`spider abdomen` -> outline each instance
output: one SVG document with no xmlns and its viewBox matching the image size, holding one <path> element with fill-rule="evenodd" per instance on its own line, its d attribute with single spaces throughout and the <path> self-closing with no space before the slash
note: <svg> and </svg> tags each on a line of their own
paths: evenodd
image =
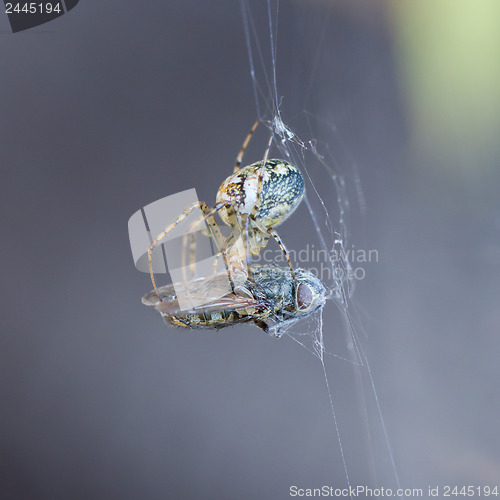
<svg viewBox="0 0 500 500">
<path fill-rule="evenodd" d="M 300 203 L 304 195 L 305 187 L 304 180 L 299 170 L 288 162 L 278 159 L 267 160 L 263 174 L 259 197 L 259 177 L 262 165 L 262 160 L 241 169 L 227 178 L 222 184 L 217 193 L 217 203 L 225 202 L 230 204 L 235 214 L 250 215 L 257 203 L 258 207 L 254 217 L 266 227 L 273 227 L 278 225 L 289 217 L 295 210 Z M 221 218 L 229 225 L 229 217 L 226 211 L 221 211 Z"/>
</svg>

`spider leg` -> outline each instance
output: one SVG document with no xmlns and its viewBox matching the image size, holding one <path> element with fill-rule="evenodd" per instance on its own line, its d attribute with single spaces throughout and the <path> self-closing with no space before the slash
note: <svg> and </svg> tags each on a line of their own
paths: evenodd
<svg viewBox="0 0 500 500">
<path fill-rule="evenodd" d="M 259 123 L 258 119 L 253 125 L 250 131 L 245 139 L 241 149 L 236 159 L 236 162 L 233 171 L 233 173 L 237 172 L 240 168 L 244 153 L 254 132 L 257 127 Z"/>
<path fill-rule="evenodd" d="M 257 228 L 261 232 L 269 234 L 277 243 L 285 256 L 286 259 L 291 272 L 293 283 L 295 283 L 295 274 L 290 258 L 289 253 L 281 238 L 278 234 L 275 229 L 271 228 L 267 228 L 260 222 L 256 219 L 254 215 L 250 215 L 250 217 Z"/>
<path fill-rule="evenodd" d="M 250 252 L 249 233 L 249 227 L 251 218 L 249 216 L 245 216 L 245 233 L 244 237 L 245 241 L 247 273 L 247 278 L 253 287 L 256 287 L 256 284 L 250 268 L 251 262 Z"/>
<path fill-rule="evenodd" d="M 181 256 L 181 266 L 183 278 L 184 283 L 187 283 L 188 279 L 186 272 L 186 258 L 187 248 L 188 244 L 187 241 L 189 238 L 189 267 L 190 275 L 189 279 L 193 279 L 195 275 L 196 268 L 195 264 L 196 250 L 196 237 L 195 233 L 184 233 L 183 238 L 183 244 Z"/>
<path fill-rule="evenodd" d="M 289 253 L 283 242 L 277 232 L 272 228 L 268 228 L 267 231 L 275 240 L 284 254 L 291 272 L 293 283 L 295 283 L 295 275 L 293 267 L 290 258 Z"/>
<path fill-rule="evenodd" d="M 217 254 L 214 258 L 214 264 L 213 268 L 214 276 L 215 278 L 217 271 L 218 260 L 219 258 L 224 253 L 227 259 L 227 252 L 226 250 L 230 244 L 234 241 L 234 235 L 232 234 L 227 238 L 225 239 L 223 243 L 219 254 Z"/>
<path fill-rule="evenodd" d="M 184 277 L 186 280 L 185 273 L 186 261 L 185 256 L 187 252 L 187 238 L 189 238 L 189 265 L 191 276 L 193 279 L 196 269 L 195 263 L 196 255 L 196 239 L 195 232 L 192 232 L 195 226 L 205 221 L 208 227 L 208 234 L 215 242 L 217 249 L 220 253 L 224 253 L 226 246 L 221 232 L 217 223 L 212 215 L 206 203 L 200 202 L 200 208 L 204 215 L 205 216 L 192 223 L 188 230 L 184 233 L 182 245 L 182 268 Z M 219 256 L 216 254 L 214 261 L 214 276 L 216 275 Z"/>
<path fill-rule="evenodd" d="M 182 267 L 183 278 L 186 283 L 187 280 L 186 271 L 186 264 L 185 259 L 187 251 L 187 239 L 189 239 L 189 261 L 190 279 L 194 278 L 196 270 L 195 262 L 196 254 L 196 235 L 194 232 L 186 232 L 183 236 L 183 240 L 182 259 L 181 263 Z M 208 236 L 210 236 L 215 240 L 217 248 L 221 248 L 222 235 L 216 221 L 215 221 L 214 217 L 210 217 L 205 221 L 207 224 L 209 233 Z M 204 202 L 200 202 L 200 208 L 205 215 L 209 212 L 208 206 Z M 215 259 L 214 264 L 214 275 L 215 277 L 218 259 Z M 197 224 L 193 223 L 188 230 L 189 231 Z"/>
<path fill-rule="evenodd" d="M 218 250 L 222 255 L 232 290 L 234 293 L 234 281 L 232 277 L 231 268 L 227 260 L 226 250 L 228 241 L 231 237 L 226 240 L 225 241 L 217 223 L 215 220 L 214 215 L 223 208 L 228 208 L 232 206 L 226 202 L 217 203 L 211 210 L 205 203 L 201 202 L 200 207 L 204 215 L 192 223 L 187 232 L 191 233 L 195 227 L 205 221 L 209 227 L 209 230 L 216 244 Z M 217 261 L 215 259 L 214 265 L 215 267 Z"/>
<path fill-rule="evenodd" d="M 190 233 L 189 236 L 190 242 L 189 240 L 190 250 L 190 274 L 191 279 L 194 278 L 195 274 L 195 269 L 196 247 L 196 236 L 194 233 Z"/>
<path fill-rule="evenodd" d="M 148 248 L 148 261 L 151 280 L 155 291 L 161 303 L 162 299 L 158 291 L 155 280 L 153 271 L 152 258 L 152 253 L 154 249 L 166 235 L 176 227 L 180 223 L 184 220 L 192 213 L 194 209 L 201 207 L 202 204 L 206 206 L 207 205 L 202 202 L 197 201 L 186 208 L 180 216 L 172 223 L 168 226 L 160 233 L 156 237 L 153 241 Z"/>
<path fill-rule="evenodd" d="M 215 278 L 217 274 L 217 268 L 219 260 L 219 258 L 220 254 L 218 254 L 214 257 L 213 270 L 213 277 Z M 234 288 L 233 291 L 232 289 L 233 293 L 234 293 Z"/>
</svg>

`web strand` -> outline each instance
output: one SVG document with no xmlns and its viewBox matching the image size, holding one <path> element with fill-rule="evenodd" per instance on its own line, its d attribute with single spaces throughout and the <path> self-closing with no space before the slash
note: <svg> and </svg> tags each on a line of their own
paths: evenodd
<svg viewBox="0 0 500 500">
<path fill-rule="evenodd" d="M 349 236 L 349 225 L 348 216 L 351 206 L 349 200 L 349 188 L 342 168 L 337 164 L 329 140 L 319 140 L 314 137 L 314 129 L 321 129 L 330 138 L 334 136 L 348 159 L 350 175 L 357 204 L 362 213 L 367 209 L 356 162 L 335 127 L 329 122 L 329 118 L 304 108 L 309 105 L 316 81 L 321 73 L 321 54 L 325 49 L 332 9 L 329 9 L 318 30 L 319 40 L 312 58 L 312 71 L 304 76 L 305 86 L 302 100 L 303 108 L 301 119 L 310 138 L 306 141 L 302 140 L 283 117 L 283 98 L 280 94 L 277 68 L 278 56 L 277 46 L 280 11 L 279 0 L 265 0 L 265 15 L 259 16 L 266 19 L 268 33 L 261 41 L 253 13 L 258 8 L 248 0 L 240 0 L 253 91 L 258 118 L 275 133 L 277 147 L 280 153 L 301 170 L 306 180 L 309 195 L 305 197 L 305 205 L 320 248 L 329 254 L 334 249 L 340 256 L 339 260 L 328 259 L 326 263 L 331 271 L 330 297 L 336 305 L 345 324 L 344 329 L 353 359 L 326 350 L 323 319 L 320 314 L 316 325 L 306 334 L 293 331 L 293 322 L 282 329 L 287 336 L 320 360 L 327 390 L 330 407 L 346 480 L 349 487 L 351 482 L 337 411 L 339 403 L 336 399 L 329 379 L 326 360 L 333 358 L 332 362 L 347 361 L 356 371 L 356 385 L 360 392 L 361 417 L 366 432 L 370 454 L 369 465 L 372 478 L 376 472 L 366 395 L 363 391 L 363 374 L 367 377 L 381 427 L 395 482 L 400 488 L 400 481 L 372 372 L 353 320 L 352 295 L 354 291 L 354 280 L 349 278 L 352 268 L 346 249 Z M 326 175 L 331 183 L 331 191 L 325 191 L 317 180 L 319 174 Z M 336 334 L 334 327 L 328 335 Z"/>
</svg>

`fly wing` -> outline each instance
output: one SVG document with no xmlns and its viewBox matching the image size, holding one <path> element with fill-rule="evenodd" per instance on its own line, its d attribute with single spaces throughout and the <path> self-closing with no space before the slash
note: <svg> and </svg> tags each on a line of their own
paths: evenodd
<svg viewBox="0 0 500 500">
<path fill-rule="evenodd" d="M 202 313 L 209 314 L 215 312 L 228 311 L 232 311 L 244 309 L 253 309 L 260 312 L 266 308 L 266 303 L 247 296 L 242 296 L 231 293 L 217 299 L 187 310 L 180 310 L 178 301 L 176 300 L 159 302 L 155 307 L 160 313 L 165 314 L 175 315 L 181 312 L 184 314 L 193 314 Z"/>
<path fill-rule="evenodd" d="M 149 306 L 155 306 L 163 301 L 169 302 L 175 299 L 175 290 L 172 284 L 161 287 L 157 289 L 161 297 L 161 301 L 159 298 L 155 290 L 152 290 L 144 295 L 142 298 L 142 304 Z"/>
<path fill-rule="evenodd" d="M 262 312 L 267 306 L 265 301 L 254 298 L 247 287 L 245 282 L 241 279 L 235 285 L 235 293 L 226 293 L 229 283 L 227 274 L 220 274 L 213 277 L 194 280 L 184 283 L 178 283 L 160 287 L 158 291 L 162 299 L 161 301 L 153 289 L 142 297 L 143 304 L 155 307 L 160 313 L 174 315 L 181 312 L 184 314 L 209 313 L 223 311 L 232 311 L 240 309 L 252 308 Z M 180 309 L 176 294 L 183 294 L 198 306 L 187 309 Z"/>
<path fill-rule="evenodd" d="M 208 290 L 220 288 L 224 283 L 228 283 L 228 279 L 226 274 L 221 274 L 208 278 L 199 278 L 182 283 L 182 282 L 159 287 L 158 290 L 161 300 L 159 298 L 155 290 L 151 290 L 142 297 L 142 304 L 149 306 L 155 306 L 163 302 L 177 301 L 177 296 L 183 294 L 188 294 L 193 297 L 197 296 L 208 295 Z"/>
</svg>

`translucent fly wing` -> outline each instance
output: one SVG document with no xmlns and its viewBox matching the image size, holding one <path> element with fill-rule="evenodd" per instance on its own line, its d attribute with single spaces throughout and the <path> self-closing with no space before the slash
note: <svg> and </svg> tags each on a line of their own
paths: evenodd
<svg viewBox="0 0 500 500">
<path fill-rule="evenodd" d="M 157 289 L 161 297 L 162 301 L 166 301 L 169 302 L 175 299 L 175 290 L 172 284 L 161 287 Z M 155 290 L 151 290 L 151 291 L 145 294 L 142 298 L 142 303 L 147 306 L 155 306 L 161 302 Z"/>
<path fill-rule="evenodd" d="M 177 301 L 177 293 L 187 293 L 199 296 L 206 294 L 208 290 L 221 287 L 219 285 L 225 285 L 228 279 L 226 273 L 208 278 L 201 278 L 182 283 L 171 284 L 157 288 L 163 302 Z M 152 290 L 142 297 L 142 304 L 149 306 L 155 306 L 161 302 L 158 297 L 155 291 Z"/>
<path fill-rule="evenodd" d="M 235 293 L 227 293 L 213 300 L 213 290 L 221 286 L 225 286 L 227 281 L 227 274 L 222 274 L 209 278 L 203 278 L 185 283 L 177 283 L 174 288 L 172 284 L 164 286 L 158 289 L 160 295 L 162 299 L 161 302 L 153 289 L 142 297 L 142 303 L 148 306 L 154 306 L 161 314 L 193 313 L 193 314 L 202 312 L 208 314 L 214 312 L 235 310 L 249 308 L 261 311 L 267 307 L 266 301 L 255 299 L 250 292 L 245 282 L 235 283 Z M 196 304 L 203 303 L 188 309 L 180 309 L 176 294 L 180 290 L 182 293 L 186 291 Z"/>
<path fill-rule="evenodd" d="M 227 295 L 203 306 L 199 306 L 188 310 L 180 310 L 177 300 L 160 302 L 155 306 L 156 310 L 163 314 L 177 315 L 178 314 L 196 314 L 203 313 L 208 315 L 219 312 L 226 311 L 247 310 L 249 315 L 265 310 L 267 306 L 263 301 L 259 301 L 252 298 L 241 296 L 234 294 L 227 294 Z"/>
</svg>

